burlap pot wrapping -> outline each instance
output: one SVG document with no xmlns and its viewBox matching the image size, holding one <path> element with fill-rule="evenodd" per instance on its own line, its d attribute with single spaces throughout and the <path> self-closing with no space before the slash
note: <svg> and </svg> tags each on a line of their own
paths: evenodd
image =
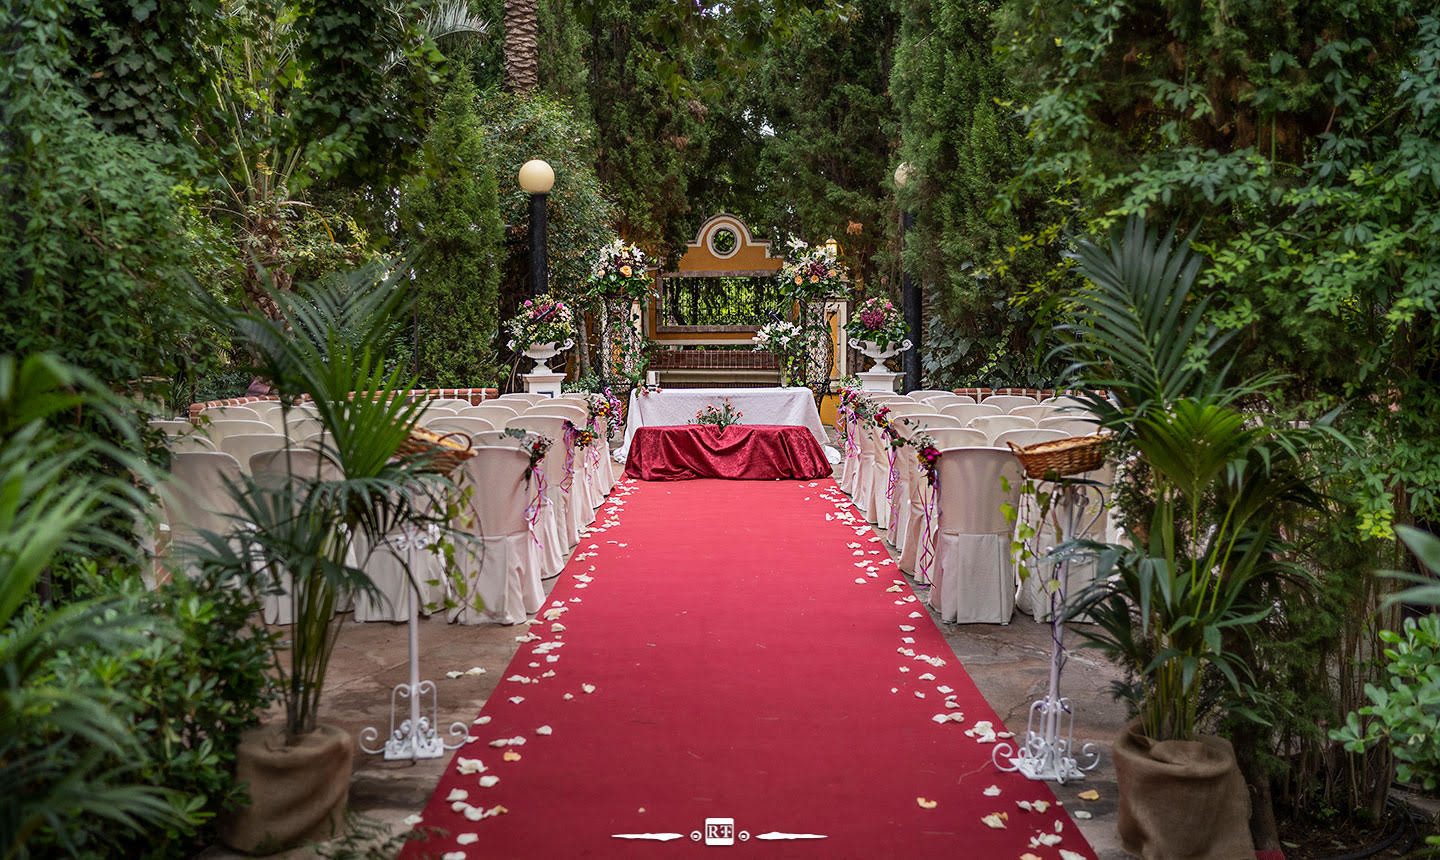
<svg viewBox="0 0 1440 860">
<path fill-rule="evenodd" d="M 1249 798 L 1231 744 L 1223 738 L 1205 735 L 1194 741 L 1154 741 L 1144 736 L 1138 719 L 1129 723 L 1115 743 L 1113 753 L 1119 791 L 1118 828 L 1124 850 L 1148 860 L 1253 860 L 1255 856 L 1249 828 Z"/>
<path fill-rule="evenodd" d="M 263 726 L 244 733 L 237 751 L 236 780 L 248 783 L 251 805 L 226 816 L 219 824 L 219 835 L 226 845 L 246 853 L 270 853 L 314 841 L 323 841 L 341 833 L 353 763 L 353 743 L 348 733 L 338 728 L 324 725 L 287 747 L 282 726 Z"/>
</svg>

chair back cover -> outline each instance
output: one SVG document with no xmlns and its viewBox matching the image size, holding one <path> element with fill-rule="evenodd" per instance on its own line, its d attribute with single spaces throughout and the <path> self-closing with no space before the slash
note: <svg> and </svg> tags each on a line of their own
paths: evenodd
<svg viewBox="0 0 1440 860">
<path fill-rule="evenodd" d="M 277 433 L 255 433 L 253 434 L 239 434 L 228 436 L 221 440 L 220 450 L 233 456 L 239 463 L 243 472 L 250 475 L 249 466 L 251 457 L 257 453 L 284 449 L 288 441 L 284 435 Z"/>
<path fill-rule="evenodd" d="M 500 395 L 496 398 L 491 399 L 484 401 L 482 405 L 489 405 L 497 402 L 506 403 L 524 403 L 527 405 L 541 401 L 550 399 L 547 395 L 524 392 L 514 392 Z"/>
<path fill-rule="evenodd" d="M 244 434 L 257 434 L 274 433 L 275 429 L 268 421 L 232 419 L 213 420 L 209 425 L 200 427 L 218 447 L 226 436 Z"/>
<path fill-rule="evenodd" d="M 963 428 L 964 422 L 955 417 L 942 414 L 926 414 L 906 417 L 905 421 L 913 423 L 920 428 L 927 430 L 945 428 Z"/>
<path fill-rule="evenodd" d="M 504 427 L 507 421 L 521 413 L 528 406 L 520 401 L 511 401 L 503 403 L 491 401 L 478 406 L 471 406 L 458 413 L 458 417 L 473 418 L 478 418 L 488 421 L 498 428 Z"/>
<path fill-rule="evenodd" d="M 947 393 L 926 398 L 926 403 L 937 410 L 943 410 L 947 406 L 953 405 L 974 404 L 976 401 L 972 396 Z"/>
<path fill-rule="evenodd" d="M 528 416 L 554 416 L 566 418 L 578 428 L 583 428 L 588 425 L 589 411 L 585 406 L 562 402 L 551 402 L 530 407 L 524 414 Z"/>
<path fill-rule="evenodd" d="M 1028 405 L 1018 406 L 1010 410 L 1007 414 L 1030 418 L 1038 423 L 1041 419 L 1058 414 L 1058 407 L 1052 404 L 1041 404 L 1039 405 Z"/>
<path fill-rule="evenodd" d="M 451 398 L 433 398 L 424 402 L 429 407 L 436 407 L 449 409 L 457 412 L 472 405 L 470 401 L 465 399 Z"/>
<path fill-rule="evenodd" d="M 970 421 L 969 426 L 973 429 L 978 429 L 985 433 L 990 440 L 990 444 L 994 444 L 994 440 L 999 434 L 1009 430 L 1022 429 L 1036 429 L 1036 422 L 1031 419 L 1019 416 L 1007 415 L 991 415 L 989 416 L 978 416 Z"/>
<path fill-rule="evenodd" d="M 975 447 L 988 445 L 988 437 L 981 431 L 969 428 L 935 427 L 926 431 L 935 441 L 936 446 L 941 449 L 952 447 Z"/>
<path fill-rule="evenodd" d="M 563 419 L 555 416 L 532 416 L 528 415 L 511 419 L 506 428 L 528 430 L 548 437 L 552 444 L 542 463 L 548 486 L 558 488 L 565 477 L 565 437 Z"/>
<path fill-rule="evenodd" d="M 1007 442 L 1023 447 L 1029 445 L 1066 438 L 1067 434 L 1059 430 L 1034 428 L 1036 429 L 1023 428 L 1004 431 L 996 436 L 993 443 L 995 447 L 1008 450 Z"/>
<path fill-rule="evenodd" d="M 160 430 L 168 435 L 179 435 L 197 432 L 198 428 L 188 420 L 180 419 L 163 419 L 158 418 L 147 421 L 148 426 Z"/>
<path fill-rule="evenodd" d="M 478 432 L 472 435 L 472 447 L 519 447 L 523 442 L 522 438 L 508 433 L 503 429 L 494 429 L 494 430 Z"/>
<path fill-rule="evenodd" d="M 495 425 L 491 422 L 482 418 L 474 417 L 452 417 L 432 420 L 426 428 L 437 433 L 462 432 L 473 440 L 474 436 L 479 433 L 496 430 Z"/>
<path fill-rule="evenodd" d="M 918 401 L 927 401 L 933 397 L 950 395 L 954 393 L 946 390 L 928 390 L 922 389 L 910 392 L 908 396 Z"/>
<path fill-rule="evenodd" d="M 186 433 L 184 434 L 166 436 L 165 445 L 172 454 L 191 452 L 214 452 L 220 449 L 207 437 L 199 433 Z"/>
<path fill-rule="evenodd" d="M 227 420 L 262 420 L 261 414 L 255 409 L 248 406 L 231 405 L 229 406 L 214 406 L 203 409 L 199 414 L 208 418 L 212 421 Z"/>
<path fill-rule="evenodd" d="M 461 473 L 474 489 L 469 506 L 476 519 L 471 525 L 477 534 L 487 537 L 499 537 L 527 532 L 529 526 L 525 514 L 527 506 L 537 490 L 535 480 L 529 474 L 529 455 L 516 447 L 496 446 L 475 449 L 474 455 L 463 462 Z"/>
<path fill-rule="evenodd" d="M 1008 535 L 1013 527 L 1002 511 L 1002 505 L 1018 506 L 1024 476 L 1019 462 L 1009 451 L 988 447 L 942 448 L 937 466 L 939 478 L 939 531 L 971 535 Z"/>
<path fill-rule="evenodd" d="M 992 395 L 983 399 L 981 403 L 1000 407 L 1003 411 L 1008 412 L 1017 407 L 1038 405 L 1038 400 L 1034 397 L 1022 395 Z"/>
<path fill-rule="evenodd" d="M 941 407 L 941 413 L 959 418 L 967 424 L 973 419 L 979 416 L 1005 414 L 997 405 L 973 404 L 948 404 Z"/>
<path fill-rule="evenodd" d="M 243 473 L 238 462 L 231 454 L 215 451 L 183 451 L 171 453 L 171 481 L 167 485 L 162 501 L 173 536 L 205 530 L 221 533 L 227 532 L 235 525 L 229 517 L 240 510 L 228 486 L 240 482 Z"/>
<path fill-rule="evenodd" d="M 1099 424 L 1092 418 L 1053 416 L 1039 421 L 1039 427 L 1043 429 L 1055 429 L 1065 432 L 1067 437 L 1092 435 L 1100 431 Z"/>
</svg>

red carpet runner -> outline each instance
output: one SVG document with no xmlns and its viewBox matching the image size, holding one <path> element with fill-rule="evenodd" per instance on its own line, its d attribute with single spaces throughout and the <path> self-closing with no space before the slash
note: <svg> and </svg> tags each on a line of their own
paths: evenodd
<svg viewBox="0 0 1440 860">
<path fill-rule="evenodd" d="M 871 531 L 838 516 L 848 503 L 830 478 L 816 482 L 695 481 L 657 484 L 621 483 L 546 604 L 552 617 L 528 627 L 536 639 L 523 644 L 421 816 L 420 828 L 442 828 L 448 835 L 409 845 L 406 857 L 513 858 L 744 856 L 775 858 L 1094 858 L 1094 854 L 1044 785 L 995 770 L 982 722 L 1004 730 L 907 586 L 891 590 L 899 575 Z M 709 852 L 716 844 L 734 840 L 719 856 Z M 788 834 L 823 835 L 824 839 L 781 838 Z"/>
</svg>

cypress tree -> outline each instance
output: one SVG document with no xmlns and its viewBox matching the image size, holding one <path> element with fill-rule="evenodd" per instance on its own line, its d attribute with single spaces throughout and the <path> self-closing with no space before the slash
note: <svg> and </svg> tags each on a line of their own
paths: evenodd
<svg viewBox="0 0 1440 860">
<path fill-rule="evenodd" d="M 502 231 L 494 170 L 485 153 L 483 129 L 475 108 L 476 91 L 468 69 L 459 67 L 441 105 L 424 148 L 422 170 L 407 188 L 402 205 L 402 221 L 411 253 L 419 253 L 414 270 L 417 290 L 416 333 L 417 364 L 422 384 L 434 386 L 479 386 L 493 383 L 498 369 L 493 345 L 497 329 L 497 299 L 500 274 Z"/>
<path fill-rule="evenodd" d="M 1023 224 L 1032 223 L 1038 205 L 1021 201 L 1017 207 L 1002 211 L 995 203 L 1029 153 L 1023 122 L 1008 105 L 1013 95 L 994 53 L 993 3 L 959 0 L 901 3 L 901 28 L 890 85 L 900 119 L 900 160 L 909 163 L 911 178 L 898 202 L 917 216 L 904 252 L 908 270 L 920 280 L 935 311 L 927 335 L 927 370 L 941 382 L 1021 384 L 1045 381 L 1046 371 L 1038 364 L 1045 351 L 1026 297 L 1046 274 L 1045 251 L 1024 236 Z"/>
</svg>

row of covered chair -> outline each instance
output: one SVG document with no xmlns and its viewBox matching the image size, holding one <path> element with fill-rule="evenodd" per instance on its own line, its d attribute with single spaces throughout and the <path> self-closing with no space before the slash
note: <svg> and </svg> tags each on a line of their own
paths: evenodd
<svg viewBox="0 0 1440 860">
<path fill-rule="evenodd" d="M 465 401 L 426 401 L 420 422 L 436 433 L 464 432 L 475 452 L 452 477 L 471 488 L 468 508 L 455 524 L 467 537 L 456 545 L 456 560 L 463 584 L 448 617 L 460 623 L 518 623 L 541 608 L 544 578 L 557 575 L 614 483 L 608 456 L 608 429 L 602 416 L 588 445 L 574 447 L 589 421 L 588 395 L 575 394 L 552 398 L 536 395 L 508 395 L 475 407 Z M 170 434 L 174 483 L 165 512 L 173 543 L 183 543 L 201 529 L 225 531 L 236 512 L 228 486 L 247 474 L 258 480 L 274 474 L 317 475 L 325 463 L 323 431 L 314 430 L 302 440 L 277 431 L 266 421 L 272 433 L 230 433 L 229 423 L 255 420 L 230 411 L 241 407 L 217 407 L 226 411 L 198 425 L 162 426 Z M 415 594 L 425 603 L 439 603 L 448 587 L 437 555 L 410 551 L 414 582 L 407 580 L 396 550 L 361 547 L 360 556 L 380 593 L 374 598 L 361 595 L 354 608 L 356 621 L 405 619 Z M 288 600 L 282 595 L 267 598 L 265 613 L 268 623 L 288 622 Z M 527 433 L 550 438 L 552 446 L 532 472 Z M 312 409 L 296 408 L 292 429 L 315 417 Z M 476 594 L 484 601 L 484 611 L 473 607 Z M 402 535 L 392 535 L 395 545 L 407 544 Z"/>
<path fill-rule="evenodd" d="M 1020 519 L 1039 532 L 1034 544 L 1043 548 L 1055 540 L 1036 519 L 1034 506 L 1020 496 L 1024 476 L 1007 443 L 1021 446 L 1098 432 L 1098 422 L 1074 401 L 1056 400 L 1047 405 L 1058 412 L 1036 422 L 1030 416 L 999 412 L 965 413 L 964 408 L 987 405 L 947 403 L 938 392 L 916 392 L 909 396 L 879 392 L 864 392 L 873 409 L 884 405 L 892 430 L 905 441 L 922 432 L 939 451 L 932 487 L 912 445 L 893 446 L 889 435 L 869 421 L 841 429 L 848 439 L 840 484 L 871 523 L 886 531 L 899 556 L 898 565 L 930 587 L 929 600 L 945 621 L 1008 623 L 1017 605 L 1017 576 L 1011 549 L 1017 526 L 1004 515 L 1004 505 L 1020 511 Z M 1039 576 L 1028 577 L 1018 595 L 1021 609 L 1032 612 L 1038 620 L 1048 616 L 1049 606 Z M 1085 577 L 1084 565 L 1070 564 L 1070 579 Z M 1012 409 L 1039 406 L 1032 398 L 1030 404 L 1009 403 Z M 1108 484 L 1107 476 L 1089 476 Z"/>
</svg>

